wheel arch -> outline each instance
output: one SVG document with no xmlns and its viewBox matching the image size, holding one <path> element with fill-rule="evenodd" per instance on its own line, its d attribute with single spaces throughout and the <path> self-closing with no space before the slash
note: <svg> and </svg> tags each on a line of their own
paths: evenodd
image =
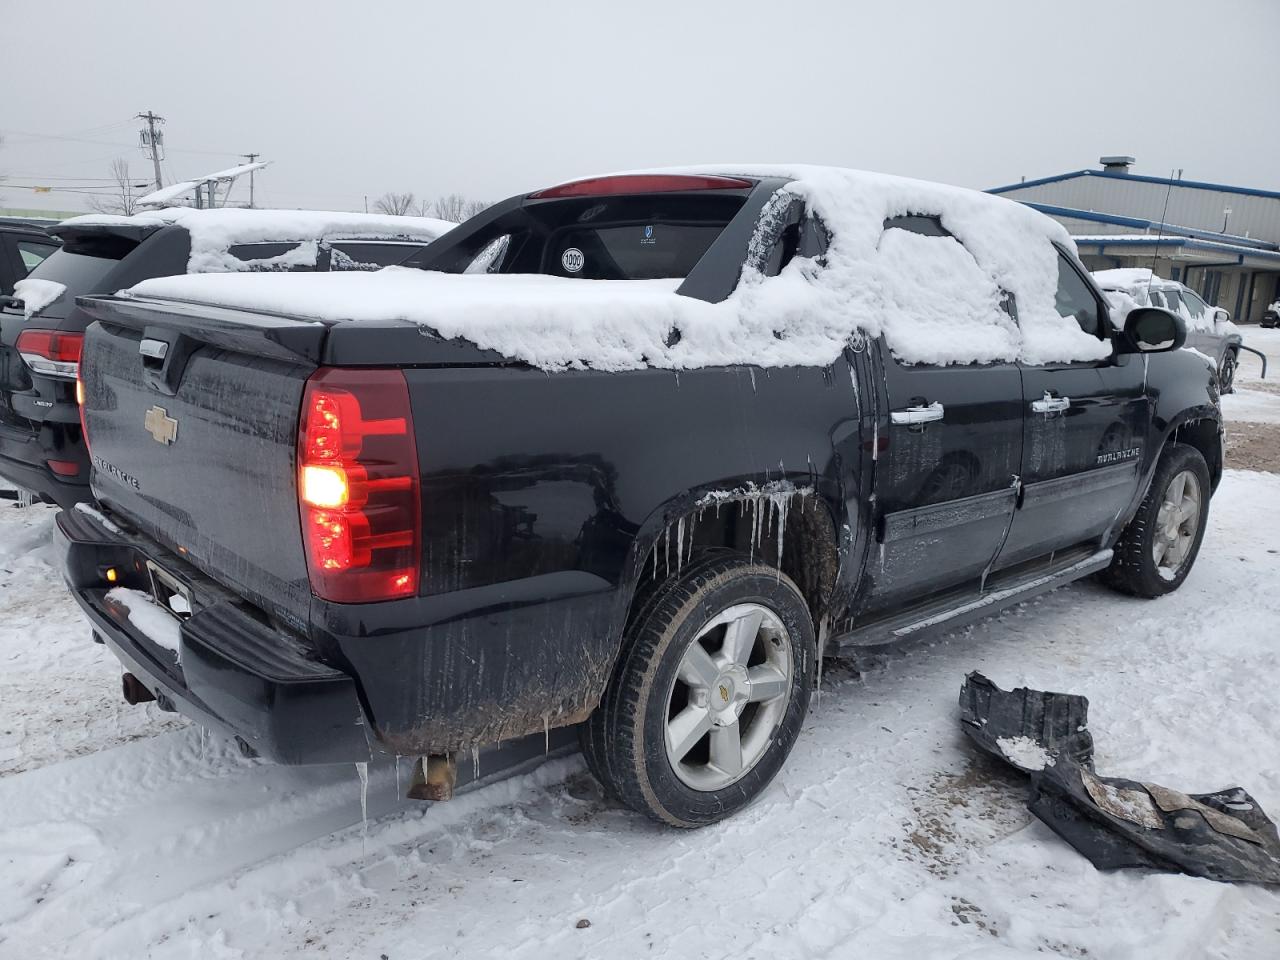
<svg viewBox="0 0 1280 960">
<path fill-rule="evenodd" d="M 806 599 L 816 630 L 835 594 L 839 580 L 841 542 L 835 510 L 844 501 L 822 479 L 808 474 L 760 482 L 742 480 L 704 486 L 680 495 L 654 510 L 642 525 L 631 545 L 627 579 L 619 592 L 619 614 L 616 619 L 619 646 L 627 622 L 652 588 L 680 572 L 697 555 L 717 550 L 732 550 L 779 569 L 794 581 Z"/>
<path fill-rule="evenodd" d="M 1222 427 L 1220 417 L 1191 413 L 1168 431 L 1161 449 L 1170 442 L 1182 443 L 1197 449 L 1204 458 L 1209 469 L 1212 490 L 1215 492 L 1222 476 L 1224 465 Z"/>
</svg>

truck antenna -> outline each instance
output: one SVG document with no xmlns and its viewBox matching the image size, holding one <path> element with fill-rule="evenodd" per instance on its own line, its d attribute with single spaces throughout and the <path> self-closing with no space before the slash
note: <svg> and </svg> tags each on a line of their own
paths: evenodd
<svg viewBox="0 0 1280 960">
<path fill-rule="evenodd" d="M 1153 252 L 1151 268 L 1146 291 L 1147 304 L 1150 304 L 1150 289 L 1154 278 L 1160 243 L 1162 239 L 1166 220 L 1168 207 L 1173 184 L 1174 170 L 1171 169 L 1170 176 L 1156 242 Z"/>
</svg>

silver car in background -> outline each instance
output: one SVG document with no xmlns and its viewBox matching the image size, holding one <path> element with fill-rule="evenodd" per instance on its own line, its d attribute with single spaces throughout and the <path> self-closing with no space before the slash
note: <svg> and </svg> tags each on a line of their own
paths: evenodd
<svg viewBox="0 0 1280 960">
<path fill-rule="evenodd" d="M 1153 275 L 1149 268 L 1124 268 L 1095 271 L 1091 274 L 1107 296 L 1116 315 L 1113 319 L 1115 323 L 1122 324 L 1129 310 L 1143 306 L 1162 307 L 1183 316 L 1187 326 L 1186 347 L 1195 349 L 1211 360 L 1218 372 L 1221 393 L 1231 393 L 1243 341 L 1239 328 L 1233 323 L 1227 310 L 1207 304 L 1200 296 L 1180 282 Z"/>
</svg>

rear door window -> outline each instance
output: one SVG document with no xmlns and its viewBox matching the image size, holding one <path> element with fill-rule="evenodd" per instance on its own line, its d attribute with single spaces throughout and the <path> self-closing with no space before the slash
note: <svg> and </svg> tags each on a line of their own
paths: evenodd
<svg viewBox="0 0 1280 960">
<path fill-rule="evenodd" d="M 898 296 L 896 321 L 886 329 L 885 338 L 894 357 L 929 353 L 928 344 L 962 338 L 975 358 L 988 358 L 1012 353 L 1017 339 L 1017 308 L 1013 297 L 979 266 L 970 251 L 933 214 L 912 214 L 885 219 L 877 253 L 887 268 L 905 281 Z"/>
<path fill-rule="evenodd" d="M 367 241 L 330 241 L 333 253 L 330 270 L 376 270 L 386 266 L 399 265 L 412 258 L 424 248 L 425 244 L 401 243 L 382 243 Z"/>
<path fill-rule="evenodd" d="M 302 242 L 261 242 L 232 245 L 228 250 L 228 254 L 245 264 L 244 269 L 252 271 L 271 271 L 308 272 L 316 270 L 318 257 L 311 256 L 311 249 L 315 244 L 308 244 L 304 251 Z"/>
<path fill-rule="evenodd" d="M 1208 307 L 1206 303 L 1196 294 L 1189 290 L 1184 290 L 1181 294 L 1184 301 L 1192 318 L 1197 319 L 1202 318 L 1207 311 Z"/>
</svg>

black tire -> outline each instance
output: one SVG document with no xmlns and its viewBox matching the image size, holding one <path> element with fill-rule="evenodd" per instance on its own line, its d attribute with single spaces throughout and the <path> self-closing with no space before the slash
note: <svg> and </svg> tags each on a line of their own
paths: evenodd
<svg viewBox="0 0 1280 960">
<path fill-rule="evenodd" d="M 1162 453 L 1146 495 L 1137 512 L 1116 543 L 1112 563 L 1101 575 L 1101 580 L 1109 586 L 1126 594 L 1150 599 L 1165 595 L 1177 589 L 1186 578 L 1194 564 L 1206 529 L 1211 487 L 1208 467 L 1201 453 L 1187 444 L 1169 443 Z M 1175 573 L 1163 575 L 1152 552 L 1159 532 L 1157 519 L 1171 482 L 1185 471 L 1190 471 L 1198 482 L 1200 499 L 1198 521 L 1191 544 Z"/>
<path fill-rule="evenodd" d="M 1227 350 L 1223 358 L 1219 373 L 1219 390 L 1221 394 L 1231 394 L 1234 389 L 1234 380 L 1238 364 L 1238 357 L 1235 350 Z"/>
<path fill-rule="evenodd" d="M 796 740 L 807 712 L 816 669 L 816 639 L 807 604 L 798 587 L 785 574 L 735 553 L 718 553 L 698 559 L 647 595 L 629 620 L 619 658 L 599 707 L 580 729 L 580 741 L 589 768 L 609 793 L 628 806 L 660 822 L 684 829 L 709 825 L 730 816 L 760 795 L 783 765 Z M 669 759 L 665 738 L 670 697 L 680 664 L 702 627 L 731 606 L 749 603 L 764 606 L 779 618 L 790 643 L 790 685 L 784 712 L 763 753 L 737 780 L 718 790 L 693 789 L 678 776 Z"/>
</svg>

